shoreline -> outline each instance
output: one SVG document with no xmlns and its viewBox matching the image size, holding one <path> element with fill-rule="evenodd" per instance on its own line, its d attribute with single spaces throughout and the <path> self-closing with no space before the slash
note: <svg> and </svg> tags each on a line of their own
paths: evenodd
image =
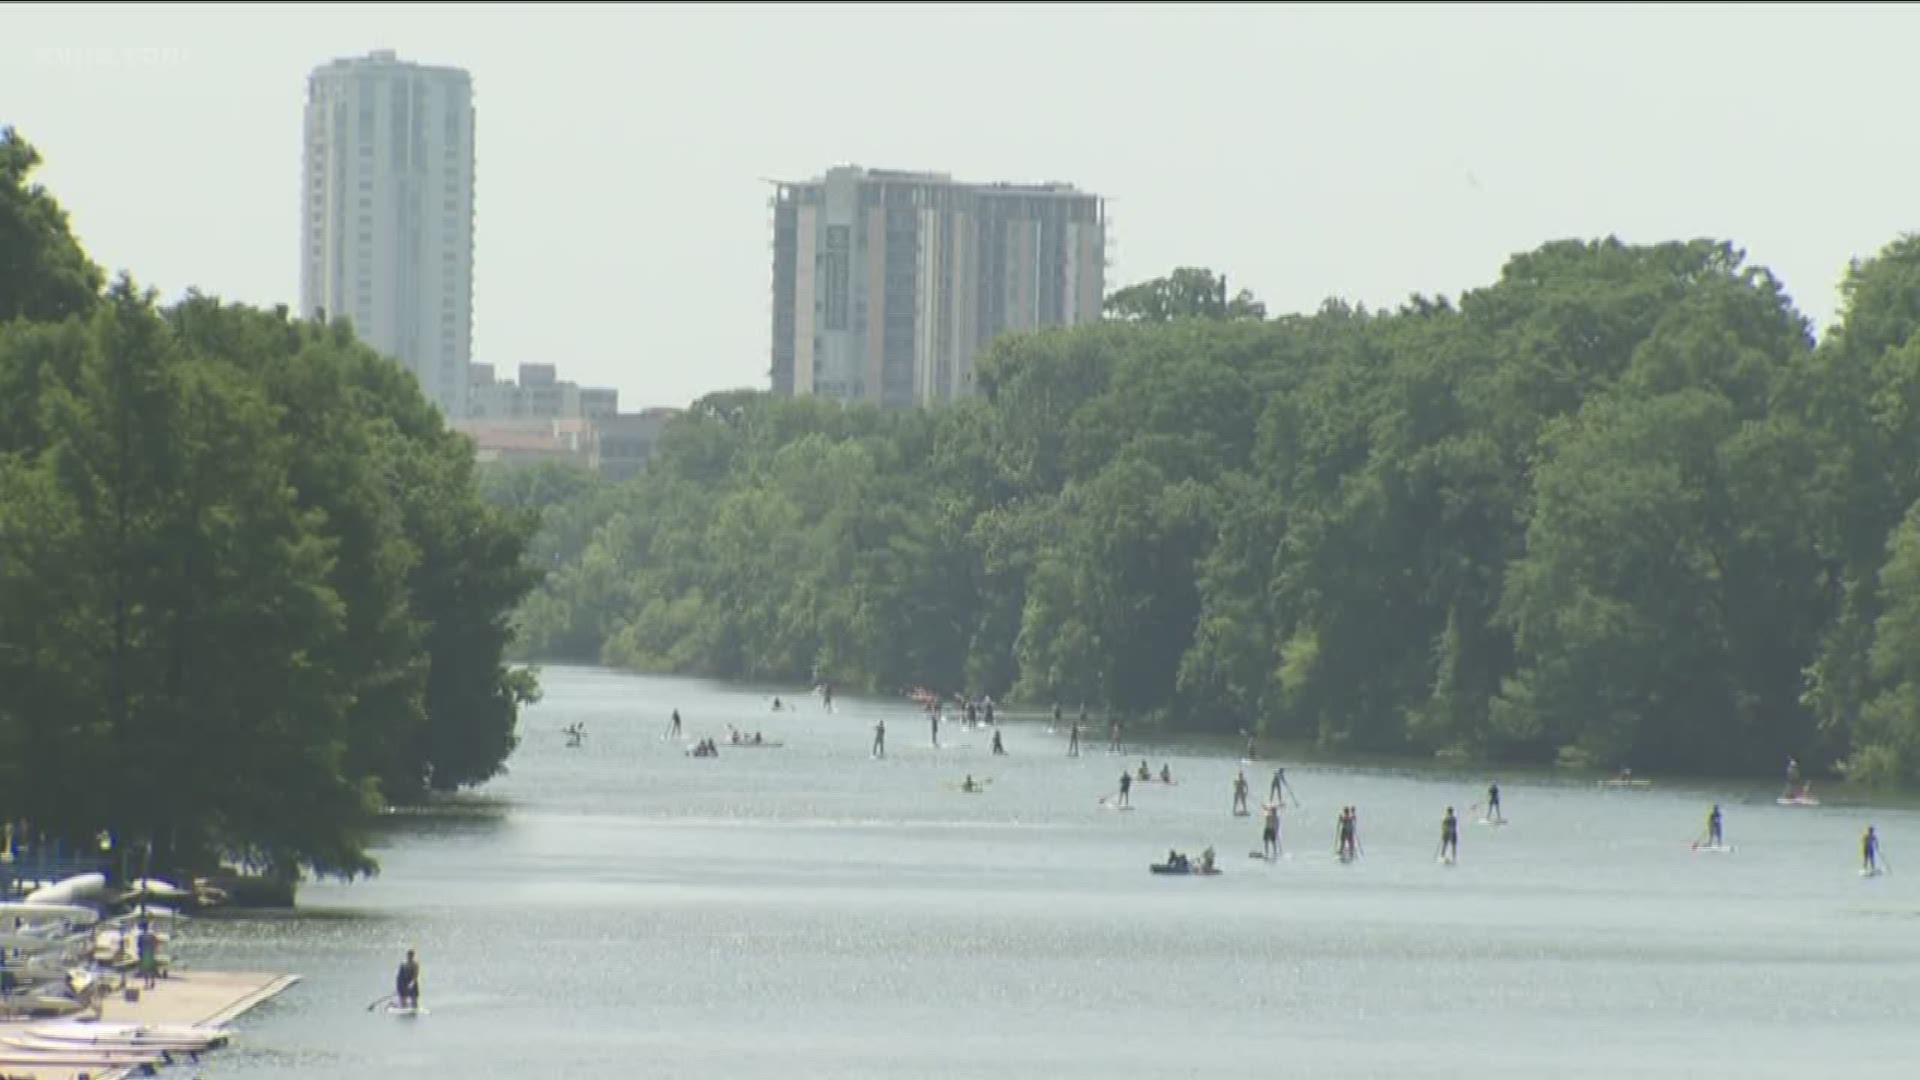
<svg viewBox="0 0 1920 1080">
<path fill-rule="evenodd" d="M 1245 769 L 1285 767 L 1423 777 L 1475 777 L 1478 785 L 1497 778 L 1500 782 L 1572 787 L 1591 786 L 1618 774 L 1608 770 L 1546 763 L 1501 763 L 1470 756 L 1450 754 L 1341 753 L 1316 746 L 1309 740 L 1257 737 L 1257 756 Z M 811 707 L 795 711 L 801 716 L 821 712 L 810 688 L 777 683 L 655 671 L 569 659 L 513 659 L 508 664 L 539 669 L 565 669 L 644 679 L 680 680 L 709 687 L 722 693 L 782 697 Z M 1223 757 L 1236 766 L 1244 759 L 1244 736 L 1205 731 L 1184 732 L 1153 727 L 1133 727 L 1123 721 L 1120 756 L 1163 753 Z M 1715 793 L 1744 801 L 1769 803 L 1784 790 L 1784 779 L 1747 776 L 1656 772 L 1636 768 L 1634 777 L 1651 781 L 1652 789 Z M 1804 777 L 1825 809 L 1920 809 L 1920 791 L 1868 786 L 1832 775 Z M 996 703 L 996 719 L 1026 724 L 1051 722 L 1051 710 L 1020 702 Z M 1106 717 L 1090 717 L 1090 730 L 1083 732 L 1083 752 L 1106 753 Z M 835 694 L 838 700 L 885 706 L 895 698 L 851 690 Z"/>
</svg>

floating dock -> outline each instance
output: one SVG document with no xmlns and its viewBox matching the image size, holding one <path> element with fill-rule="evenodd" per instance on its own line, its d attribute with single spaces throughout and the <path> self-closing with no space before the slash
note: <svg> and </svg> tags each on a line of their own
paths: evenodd
<svg viewBox="0 0 1920 1080">
<path fill-rule="evenodd" d="M 117 991 L 104 1000 L 101 1019 L 108 1022 L 214 1026 L 223 1025 L 289 989 L 300 980 L 296 975 L 177 970 L 157 981 L 153 990 L 140 989 L 136 1000 L 128 1000 L 125 991 Z M 10 1080 L 73 1080 L 84 1075 L 93 1080 L 116 1080 L 139 1075 L 137 1068 L 11 1067 L 0 1063 L 0 1076 Z M 0 1021 L 0 1036 L 23 1032 L 29 1027 L 46 1020 L 20 1020 Z M 138 977 L 128 977 L 127 988 L 139 988 Z M 4 1048 L 0 1048 L 0 1061 L 4 1061 Z"/>
</svg>

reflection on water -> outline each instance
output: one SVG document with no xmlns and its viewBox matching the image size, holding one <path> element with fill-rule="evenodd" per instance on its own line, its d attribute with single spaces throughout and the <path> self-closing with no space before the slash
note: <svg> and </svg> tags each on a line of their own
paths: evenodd
<svg viewBox="0 0 1920 1080">
<path fill-rule="evenodd" d="M 1901 873 L 1866 882 L 1855 874 L 1861 811 L 1753 806 L 1733 791 L 1599 791 L 1591 785 L 1500 777 L 1509 827 L 1475 825 L 1486 776 L 1290 765 L 1287 775 L 1305 806 L 1285 814 L 1281 862 L 1258 861 L 1259 819 L 1229 816 L 1234 759 L 1146 748 L 1070 759 L 1040 721 L 1006 724 L 1007 758 L 988 755 L 990 736 L 946 728 L 939 748 L 910 705 L 842 700 L 832 715 L 802 693 L 548 667 L 545 699 L 528 711 L 511 773 L 449 812 L 396 815 L 383 826 L 377 879 L 305 886 L 300 912 L 227 916 L 196 924 L 199 965 L 299 972 L 304 983 L 242 1022 L 245 1045 L 202 1066 L 204 1076 L 361 1078 L 404 1071 L 431 1076 L 1025 1077 L 1305 1076 L 1326 1077 L 1909 1077 L 1919 1044 L 1906 1021 L 1920 947 L 1905 930 L 1919 905 Z M 405 948 L 421 949 L 426 1017 L 402 1021 L 373 1010 Z M 683 746 L 733 725 L 786 742 L 785 748 L 687 758 Z M 1145 870 L 1174 846 L 1193 855 L 1213 844 L 1226 872 L 1217 878 L 1161 878 Z M 1131 813 L 1110 813 L 1100 801 L 1144 755 L 1181 782 L 1134 786 Z M 1362 860 L 1346 866 L 1332 858 L 1335 813 L 1346 803 L 1360 807 Z M 1920 819 L 1902 809 L 1874 811 L 1895 866 Z M 1439 817 L 1451 803 L 1464 819 L 1459 865 L 1436 866 Z M 1714 800 L 1724 804 L 1730 855 L 1692 850 Z M 870 759 L 872 724 L 888 718 L 888 757 Z M 967 773 L 995 781 L 984 795 L 954 790 Z M 687 720 L 683 740 L 661 737 L 674 707 Z M 1246 767 L 1257 803 L 1273 764 Z M 589 735 L 570 749 L 560 729 L 580 722 Z M 776 692 L 799 711 L 769 713 Z"/>
</svg>

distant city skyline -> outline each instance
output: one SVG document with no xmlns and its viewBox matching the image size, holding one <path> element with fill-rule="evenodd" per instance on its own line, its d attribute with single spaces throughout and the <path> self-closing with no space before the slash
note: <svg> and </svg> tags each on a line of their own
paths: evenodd
<svg viewBox="0 0 1920 1080">
<path fill-rule="evenodd" d="M 1915 8 L 1779 5 L 1277 7 L 970 5 L 470 9 L 85 5 L 12 4 L 0 18 L 0 116 L 46 156 L 37 178 L 58 197 L 94 259 L 176 299 L 190 286 L 238 302 L 300 308 L 299 190 L 305 74 L 331 60 L 380 50 L 470 72 L 477 95 L 473 359 L 506 371 L 547 362 L 581 385 L 616 387 L 625 406 L 682 405 L 710 390 L 768 386 L 772 293 L 767 183 L 844 163 L 1034 183 L 1061 177 L 1108 200 L 1109 291 L 1187 265 L 1214 268 L 1280 313 L 1311 310 L 1333 295 L 1374 307 L 1491 284 L 1509 256 L 1559 238 L 1731 239 L 1780 276 L 1800 309 L 1820 324 L 1833 314 L 1844 269 L 1915 226 L 1920 147 L 1905 136 L 1906 53 L 1920 26 Z"/>
</svg>

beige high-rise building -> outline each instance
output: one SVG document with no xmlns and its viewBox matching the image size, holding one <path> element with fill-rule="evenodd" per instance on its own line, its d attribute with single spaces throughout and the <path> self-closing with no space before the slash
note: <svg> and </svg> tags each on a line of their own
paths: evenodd
<svg viewBox="0 0 1920 1080">
<path fill-rule="evenodd" d="M 974 360 L 995 338 L 1008 331 L 1095 322 L 1101 317 L 1106 263 L 1104 200 L 1063 183 L 1034 185 L 957 183 L 946 175 L 839 167 L 812 181 L 778 183 L 772 202 L 774 216 L 771 380 L 776 394 L 824 396 L 900 408 L 950 401 L 972 393 Z"/>
<path fill-rule="evenodd" d="M 301 315 L 350 319 L 359 338 L 414 372 L 426 396 L 451 417 L 467 416 L 471 345 L 474 202 L 474 114 L 471 83 L 466 71 L 401 61 L 390 51 L 376 51 L 364 58 L 340 59 L 316 68 L 309 76 L 306 107 L 301 230 Z"/>
</svg>

